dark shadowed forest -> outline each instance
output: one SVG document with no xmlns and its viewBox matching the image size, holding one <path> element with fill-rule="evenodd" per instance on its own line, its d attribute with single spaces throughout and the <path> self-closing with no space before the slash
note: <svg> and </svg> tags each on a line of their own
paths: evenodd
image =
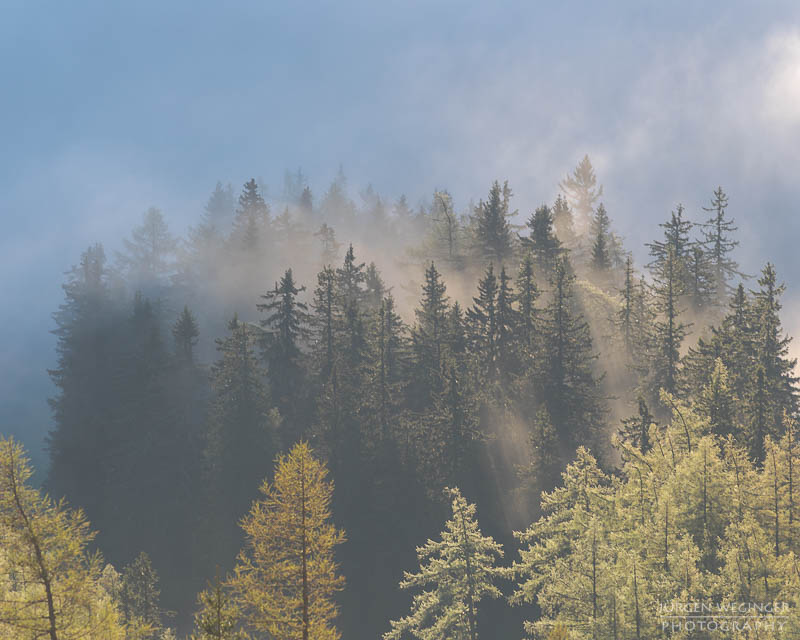
<svg viewBox="0 0 800 640">
<path fill-rule="evenodd" d="M 588 156 L 563 178 L 556 200 L 522 207 L 507 181 L 487 179 L 484 198 L 457 211 L 450 193 L 438 190 L 417 206 L 349 185 L 342 171 L 327 188 L 313 189 L 300 171 L 286 173 L 282 197 L 269 199 L 256 179 L 215 187 L 185 238 L 171 231 L 168 213 L 151 207 L 114 251 L 90 239 L 63 284 L 63 299 L 54 313 L 57 348 L 47 469 L 42 490 L 29 481 L 33 470 L 17 441 L 0 439 L 0 637 L 9 638 L 375 639 L 626 638 L 789 638 L 798 633 L 800 581 L 800 447 L 796 442 L 797 378 L 781 316 L 782 279 L 766 259 L 759 273 L 744 274 L 737 261 L 739 209 L 720 186 L 710 185 L 703 203 L 660 203 L 662 223 L 652 228 L 646 263 L 637 264 Z M 665 604 L 701 602 L 786 604 L 784 612 L 747 611 L 742 629 L 663 627 Z"/>
</svg>

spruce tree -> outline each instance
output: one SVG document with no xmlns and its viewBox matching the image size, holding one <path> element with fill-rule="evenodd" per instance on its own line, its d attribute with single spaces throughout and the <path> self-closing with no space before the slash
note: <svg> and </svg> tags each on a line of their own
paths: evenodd
<svg viewBox="0 0 800 640">
<path fill-rule="evenodd" d="M 572 212 L 566 199 L 559 193 L 552 208 L 553 227 L 557 238 L 565 248 L 572 250 L 576 248 L 577 244 L 577 240 L 575 232 Z"/>
<path fill-rule="evenodd" d="M 611 265 L 611 260 L 609 243 L 610 233 L 610 220 L 604 206 L 601 202 L 596 209 L 592 222 L 591 229 L 593 239 L 591 264 L 595 271 L 602 274 L 610 269 Z"/>
<path fill-rule="evenodd" d="M 512 214 L 509 210 L 509 203 L 511 192 L 507 182 L 501 187 L 497 180 L 492 185 L 486 202 L 481 201 L 475 209 L 476 226 L 475 231 L 476 252 L 485 261 L 493 261 L 500 265 L 510 258 L 513 248 L 513 239 L 507 218 Z"/>
<path fill-rule="evenodd" d="M 535 340 L 537 335 L 539 320 L 539 313 L 536 306 L 540 294 L 536 282 L 531 254 L 527 253 L 522 260 L 517 277 L 518 331 L 519 339 L 523 352 L 530 356 L 536 349 Z"/>
<path fill-rule="evenodd" d="M 323 223 L 317 232 L 313 235 L 318 238 L 321 246 L 321 260 L 323 265 L 327 266 L 331 265 L 338 260 L 340 245 L 336 240 L 335 232 L 333 228 L 327 225 L 327 223 Z"/>
<path fill-rule="evenodd" d="M 568 175 L 560 182 L 560 186 L 577 215 L 576 226 L 579 234 L 585 233 L 589 228 L 591 214 L 597 201 L 603 194 L 603 186 L 598 184 L 594 169 L 588 156 L 586 154 L 570 175 Z"/>
<path fill-rule="evenodd" d="M 733 291 L 730 281 L 743 275 L 738 271 L 739 265 L 730 255 L 739 243 L 731 237 L 738 230 L 733 220 L 727 218 L 728 197 L 719 186 L 714 192 L 710 206 L 702 208 L 710 214 L 710 218 L 703 224 L 704 248 L 708 256 L 711 269 L 711 286 L 715 304 L 721 306 Z"/>
<path fill-rule="evenodd" d="M 484 380 L 495 381 L 498 371 L 498 325 L 497 310 L 498 282 L 494 272 L 493 266 L 490 262 L 483 277 L 478 283 L 478 295 L 473 298 L 473 304 L 467 312 L 471 349 L 473 355 L 479 364 L 480 371 Z"/>
<path fill-rule="evenodd" d="M 142 291 L 148 294 L 158 294 L 167 283 L 166 279 L 173 273 L 175 266 L 177 239 L 171 234 L 161 211 L 151 206 L 143 215 L 141 224 L 132 231 L 130 239 L 123 239 L 124 251 L 117 253 L 117 260 L 132 289 Z"/>
<path fill-rule="evenodd" d="M 680 306 L 680 300 L 685 291 L 684 282 L 681 278 L 681 265 L 671 244 L 667 248 L 664 260 L 656 262 L 653 268 L 653 290 L 655 301 L 655 307 L 659 315 L 654 325 L 654 365 L 652 371 L 652 392 L 657 396 L 658 390 L 663 389 L 674 395 L 677 389 L 680 361 L 680 351 L 682 343 L 687 334 L 689 326 L 681 321 L 682 310 Z"/>
<path fill-rule="evenodd" d="M 543 368 L 541 372 L 544 402 L 562 443 L 573 445 L 577 443 L 590 441 L 597 436 L 605 412 L 604 401 L 597 378 L 594 373 L 594 361 L 597 357 L 594 353 L 589 327 L 582 313 L 578 310 L 573 291 L 574 276 L 566 259 L 560 259 L 556 264 L 550 283 L 551 289 L 551 300 L 542 315 Z"/>
<path fill-rule="evenodd" d="M 675 283 L 679 287 L 680 295 L 685 295 L 690 286 L 691 277 L 688 268 L 689 255 L 693 246 L 689 238 L 689 234 L 692 228 L 692 223 L 684 217 L 684 208 L 680 203 L 675 210 L 671 212 L 670 220 L 659 225 L 664 231 L 664 239 L 655 241 L 647 244 L 652 261 L 647 265 L 652 273 L 661 274 L 665 273 L 667 260 L 672 260 L 671 268 L 674 273 Z"/>
<path fill-rule="evenodd" d="M 312 331 L 313 339 L 312 347 L 316 370 L 321 381 L 327 380 L 333 370 L 337 351 L 336 344 L 336 325 L 338 321 L 336 295 L 336 273 L 330 266 L 326 266 L 318 275 L 312 303 L 312 314 L 310 322 Z"/>
<path fill-rule="evenodd" d="M 448 307 L 448 298 L 446 294 L 446 287 L 432 261 L 425 273 L 425 280 L 422 286 L 422 296 L 419 308 L 415 311 L 416 323 L 412 330 L 413 375 L 410 390 L 410 399 L 413 406 L 425 406 L 433 395 L 442 390 L 442 364 L 447 338 L 446 316 Z"/>
<path fill-rule="evenodd" d="M 271 222 L 269 208 L 261 194 L 254 178 L 244 184 L 243 190 L 239 197 L 231 235 L 231 240 L 236 250 L 240 250 L 251 254 L 263 248 L 267 240 Z"/>
<path fill-rule="evenodd" d="M 172 328 L 172 332 L 175 344 L 176 355 L 189 365 L 193 362 L 194 358 L 193 350 L 196 345 L 199 334 L 199 330 L 194 316 L 186 305 Z"/>
<path fill-rule="evenodd" d="M 478 606 L 484 598 L 499 598 L 502 594 L 496 583 L 507 575 L 507 569 L 497 566 L 497 560 L 503 556 L 502 546 L 492 538 L 481 533 L 476 517 L 476 507 L 465 500 L 458 489 L 446 489 L 445 493 L 452 501 L 452 515 L 441 535 L 441 540 L 430 540 L 417 550 L 420 566 L 419 573 L 405 573 L 400 588 L 417 590 L 408 616 L 391 622 L 392 630 L 384 634 L 384 640 L 400 640 L 407 633 L 420 640 L 435 640 L 441 638 L 462 638 L 474 640 L 479 639 L 477 619 Z"/>
<path fill-rule="evenodd" d="M 221 516 L 225 548 L 235 542 L 235 535 L 231 529 L 246 510 L 261 481 L 269 472 L 268 462 L 275 453 L 274 434 L 278 419 L 270 409 L 268 391 L 264 382 L 264 374 L 254 354 L 258 336 L 254 329 L 234 316 L 229 325 L 229 336 L 216 340 L 220 358 L 211 368 L 212 397 L 209 423 L 206 438 L 205 456 L 210 476 L 209 481 L 212 488 L 212 499 Z"/>
<path fill-rule="evenodd" d="M 526 223 L 530 231 L 529 236 L 520 238 L 523 246 L 533 257 L 535 264 L 541 275 L 548 277 L 564 250 L 553 229 L 553 220 L 551 210 L 545 205 L 538 207 Z"/>
<path fill-rule="evenodd" d="M 267 315 L 260 322 L 263 331 L 262 340 L 262 352 L 267 365 L 267 375 L 270 385 L 271 398 L 283 416 L 287 418 L 290 424 L 284 424 L 284 444 L 287 445 L 294 441 L 300 427 L 298 420 L 302 413 L 304 374 L 301 345 L 308 336 L 309 313 L 307 305 L 297 299 L 298 295 L 305 290 L 305 287 L 297 287 L 294 281 L 292 270 L 288 269 L 273 289 L 260 297 L 264 302 L 257 305 L 257 309 Z M 290 428 L 291 432 L 286 432 L 286 428 Z"/>
</svg>

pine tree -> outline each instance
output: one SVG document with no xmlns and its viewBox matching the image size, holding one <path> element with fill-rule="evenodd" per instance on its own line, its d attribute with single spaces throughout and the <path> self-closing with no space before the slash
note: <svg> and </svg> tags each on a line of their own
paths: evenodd
<svg viewBox="0 0 800 640">
<path fill-rule="evenodd" d="M 365 300 L 368 310 L 373 311 L 378 311 L 387 292 L 387 288 L 374 262 L 371 262 L 367 267 L 365 274 Z"/>
<path fill-rule="evenodd" d="M 540 274 L 548 277 L 564 250 L 553 230 L 553 220 L 551 210 L 545 204 L 536 209 L 527 222 L 530 232 L 529 236 L 520 238 L 524 248 L 528 250 L 533 257 L 536 267 L 540 270 Z"/>
<path fill-rule="evenodd" d="M 422 590 L 414 596 L 411 613 L 400 620 L 391 622 L 392 630 L 383 635 L 384 640 L 400 640 L 406 632 L 421 640 L 433 640 L 441 638 L 453 638 L 478 639 L 477 613 L 480 602 L 487 597 L 498 598 L 502 595 L 497 585 L 498 581 L 507 575 L 507 570 L 496 565 L 497 560 L 503 556 L 502 546 L 492 538 L 481 533 L 476 517 L 476 507 L 465 500 L 458 489 L 446 489 L 445 494 L 452 500 L 452 518 L 447 521 L 440 541 L 430 540 L 417 550 L 420 566 L 419 573 L 405 573 L 400 588 Z"/>
<path fill-rule="evenodd" d="M 507 275 L 505 267 L 502 266 L 498 280 L 496 314 L 496 325 L 497 367 L 500 374 L 504 377 L 516 372 L 518 360 L 516 350 L 515 337 L 517 329 L 518 316 L 517 311 L 513 306 L 516 296 L 511 284 L 511 278 Z"/>
<path fill-rule="evenodd" d="M 708 254 L 711 270 L 711 286 L 715 304 L 721 306 L 733 291 L 729 281 L 744 275 L 738 271 L 739 264 L 729 256 L 739 243 L 731 237 L 737 230 L 733 220 L 726 218 L 728 199 L 721 186 L 714 191 L 710 207 L 703 209 L 712 215 L 703 225 L 704 243 L 704 251 Z"/>
<path fill-rule="evenodd" d="M 191 364 L 193 361 L 193 350 L 197 343 L 197 339 L 199 335 L 199 330 L 195 319 L 189 308 L 185 305 L 183 310 L 172 328 L 172 332 L 175 343 L 176 355 L 186 363 Z"/>
<path fill-rule="evenodd" d="M 102 560 L 98 554 L 91 554 L 88 549 L 94 537 L 82 512 L 69 509 L 63 501 L 56 502 L 29 485 L 32 471 L 21 446 L 11 439 L 0 438 L 0 539 L 3 543 L 0 553 L 0 636 L 7 638 L 48 638 L 52 640 L 121 640 L 125 635 L 124 625 L 118 620 L 114 607 L 101 585 Z"/>
<path fill-rule="evenodd" d="M 241 523 L 247 538 L 246 546 L 239 554 L 231 585 L 242 608 L 246 624 L 256 631 L 289 640 L 338 639 L 341 635 L 333 625 L 338 610 L 333 596 L 343 588 L 344 581 L 334 560 L 334 549 L 345 540 L 344 534 L 331 523 L 330 507 L 333 490 L 325 465 L 314 458 L 308 444 L 300 442 L 287 454 L 277 459 L 274 483 L 264 482 L 261 487 L 261 498 L 253 503 L 251 510 Z"/>
<path fill-rule="evenodd" d="M 214 582 L 209 581 L 206 589 L 199 594 L 197 601 L 198 610 L 194 616 L 195 632 L 190 636 L 191 640 L 247 640 L 247 635 L 239 629 L 241 613 L 225 585 L 217 575 Z"/>
<path fill-rule="evenodd" d="M 559 184 L 578 217 L 576 224 L 579 235 L 585 233 L 589 226 L 591 214 L 595 204 L 603 193 L 603 185 L 598 185 L 594 169 L 587 154 L 573 171 L 571 175 L 567 175 Z"/>
<path fill-rule="evenodd" d="M 495 181 L 491 188 L 486 202 L 481 201 L 475 209 L 476 226 L 475 231 L 476 235 L 475 239 L 477 253 L 485 261 L 493 261 L 501 265 L 511 256 L 513 249 L 513 240 L 507 218 L 512 214 L 509 210 L 509 202 L 511 195 L 511 191 L 506 180 L 501 189 L 499 182 Z"/>
<path fill-rule="evenodd" d="M 297 287 L 294 281 L 292 270 L 288 269 L 273 289 L 260 297 L 264 302 L 257 305 L 257 309 L 267 315 L 260 322 L 263 331 L 262 340 L 262 350 L 267 366 L 267 375 L 270 385 L 271 398 L 283 416 L 288 418 L 290 424 L 283 425 L 295 432 L 299 429 L 298 420 L 302 411 L 301 405 L 303 397 L 304 370 L 302 364 L 301 343 L 307 338 L 310 318 L 307 305 L 297 299 L 298 294 L 305 291 L 305 287 Z M 296 433 L 284 433 L 284 445 L 294 441 Z"/>
</svg>

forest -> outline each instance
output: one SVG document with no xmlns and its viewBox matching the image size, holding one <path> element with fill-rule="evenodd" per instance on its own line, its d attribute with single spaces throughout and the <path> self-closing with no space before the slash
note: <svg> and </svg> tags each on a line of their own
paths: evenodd
<svg viewBox="0 0 800 640">
<path fill-rule="evenodd" d="M 588 155 L 562 179 L 556 200 L 518 211 L 509 182 L 493 181 L 480 201 L 457 211 L 450 193 L 440 190 L 418 205 L 385 199 L 370 186 L 354 194 L 342 171 L 327 188 L 315 194 L 302 172 L 286 172 L 282 195 L 272 198 L 255 178 L 236 188 L 218 183 L 185 238 L 173 233 L 163 212 L 151 207 L 115 250 L 89 243 L 63 283 L 63 299 L 54 313 L 57 354 L 44 486 L 36 486 L 26 451 L 13 438 L 0 438 L 0 637 L 9 639 L 396 640 L 791 638 L 800 634 L 800 447 L 797 443 L 798 381 L 781 315 L 784 286 L 772 263 L 749 275 L 737 263 L 736 205 L 721 187 L 710 186 L 707 201 L 692 207 L 666 202 L 643 264 L 636 264 Z M 711 603 L 734 615 L 700 618 L 685 613 L 697 603 Z"/>
</svg>

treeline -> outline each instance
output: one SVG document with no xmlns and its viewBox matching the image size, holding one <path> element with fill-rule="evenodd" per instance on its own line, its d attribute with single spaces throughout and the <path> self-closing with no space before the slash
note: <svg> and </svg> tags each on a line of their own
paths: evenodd
<svg viewBox="0 0 800 640">
<path fill-rule="evenodd" d="M 629 445 L 648 451 L 654 442 L 651 424 L 669 424 L 677 406 L 692 406 L 715 437 L 745 448 L 756 473 L 796 412 L 796 381 L 779 315 L 782 289 L 770 264 L 750 291 L 732 255 L 738 242 L 722 188 L 715 191 L 701 223 L 691 224 L 680 205 L 662 226 L 663 235 L 648 246 L 652 262 L 637 271 L 611 221 L 587 157 L 562 183 L 564 195 L 537 209 L 518 227 L 509 186 L 494 182 L 485 200 L 458 215 L 447 192 L 436 192 L 430 205 L 413 213 L 402 198 L 390 212 L 374 191 L 364 191 L 361 211 L 351 202 L 340 175 L 317 205 L 300 176 L 291 178 L 288 202 L 275 217 L 254 179 L 246 183 L 235 208 L 231 191 L 218 184 L 199 225 L 180 243 L 169 231 L 161 213 L 151 208 L 111 265 L 99 244 L 87 249 L 65 286 L 65 301 L 56 315 L 59 352 L 48 488 L 83 509 L 99 531 L 97 545 L 116 566 L 125 566 L 146 550 L 162 577 L 163 600 L 186 618 L 195 594 L 210 576 L 230 570 L 243 541 L 238 523 L 253 501 L 276 456 L 305 439 L 327 463 L 336 486 L 332 508 L 334 521 L 349 535 L 338 554 L 348 586 L 339 596 L 345 635 L 377 635 L 398 612 L 396 585 L 420 541 L 435 534 L 449 508 L 442 488 L 457 487 L 480 508 L 488 532 L 508 548 L 512 531 L 539 515 L 539 492 L 552 489 L 580 446 L 592 451 L 600 474 L 623 474 L 611 437 L 620 427 Z M 358 256 L 381 248 L 396 287 L 389 286 L 377 265 Z M 514 618 L 489 611 L 485 628 L 516 630 Z M 342 253 L 334 227 L 355 239 Z M 409 251 L 389 250 L 389 234 Z"/>
</svg>

